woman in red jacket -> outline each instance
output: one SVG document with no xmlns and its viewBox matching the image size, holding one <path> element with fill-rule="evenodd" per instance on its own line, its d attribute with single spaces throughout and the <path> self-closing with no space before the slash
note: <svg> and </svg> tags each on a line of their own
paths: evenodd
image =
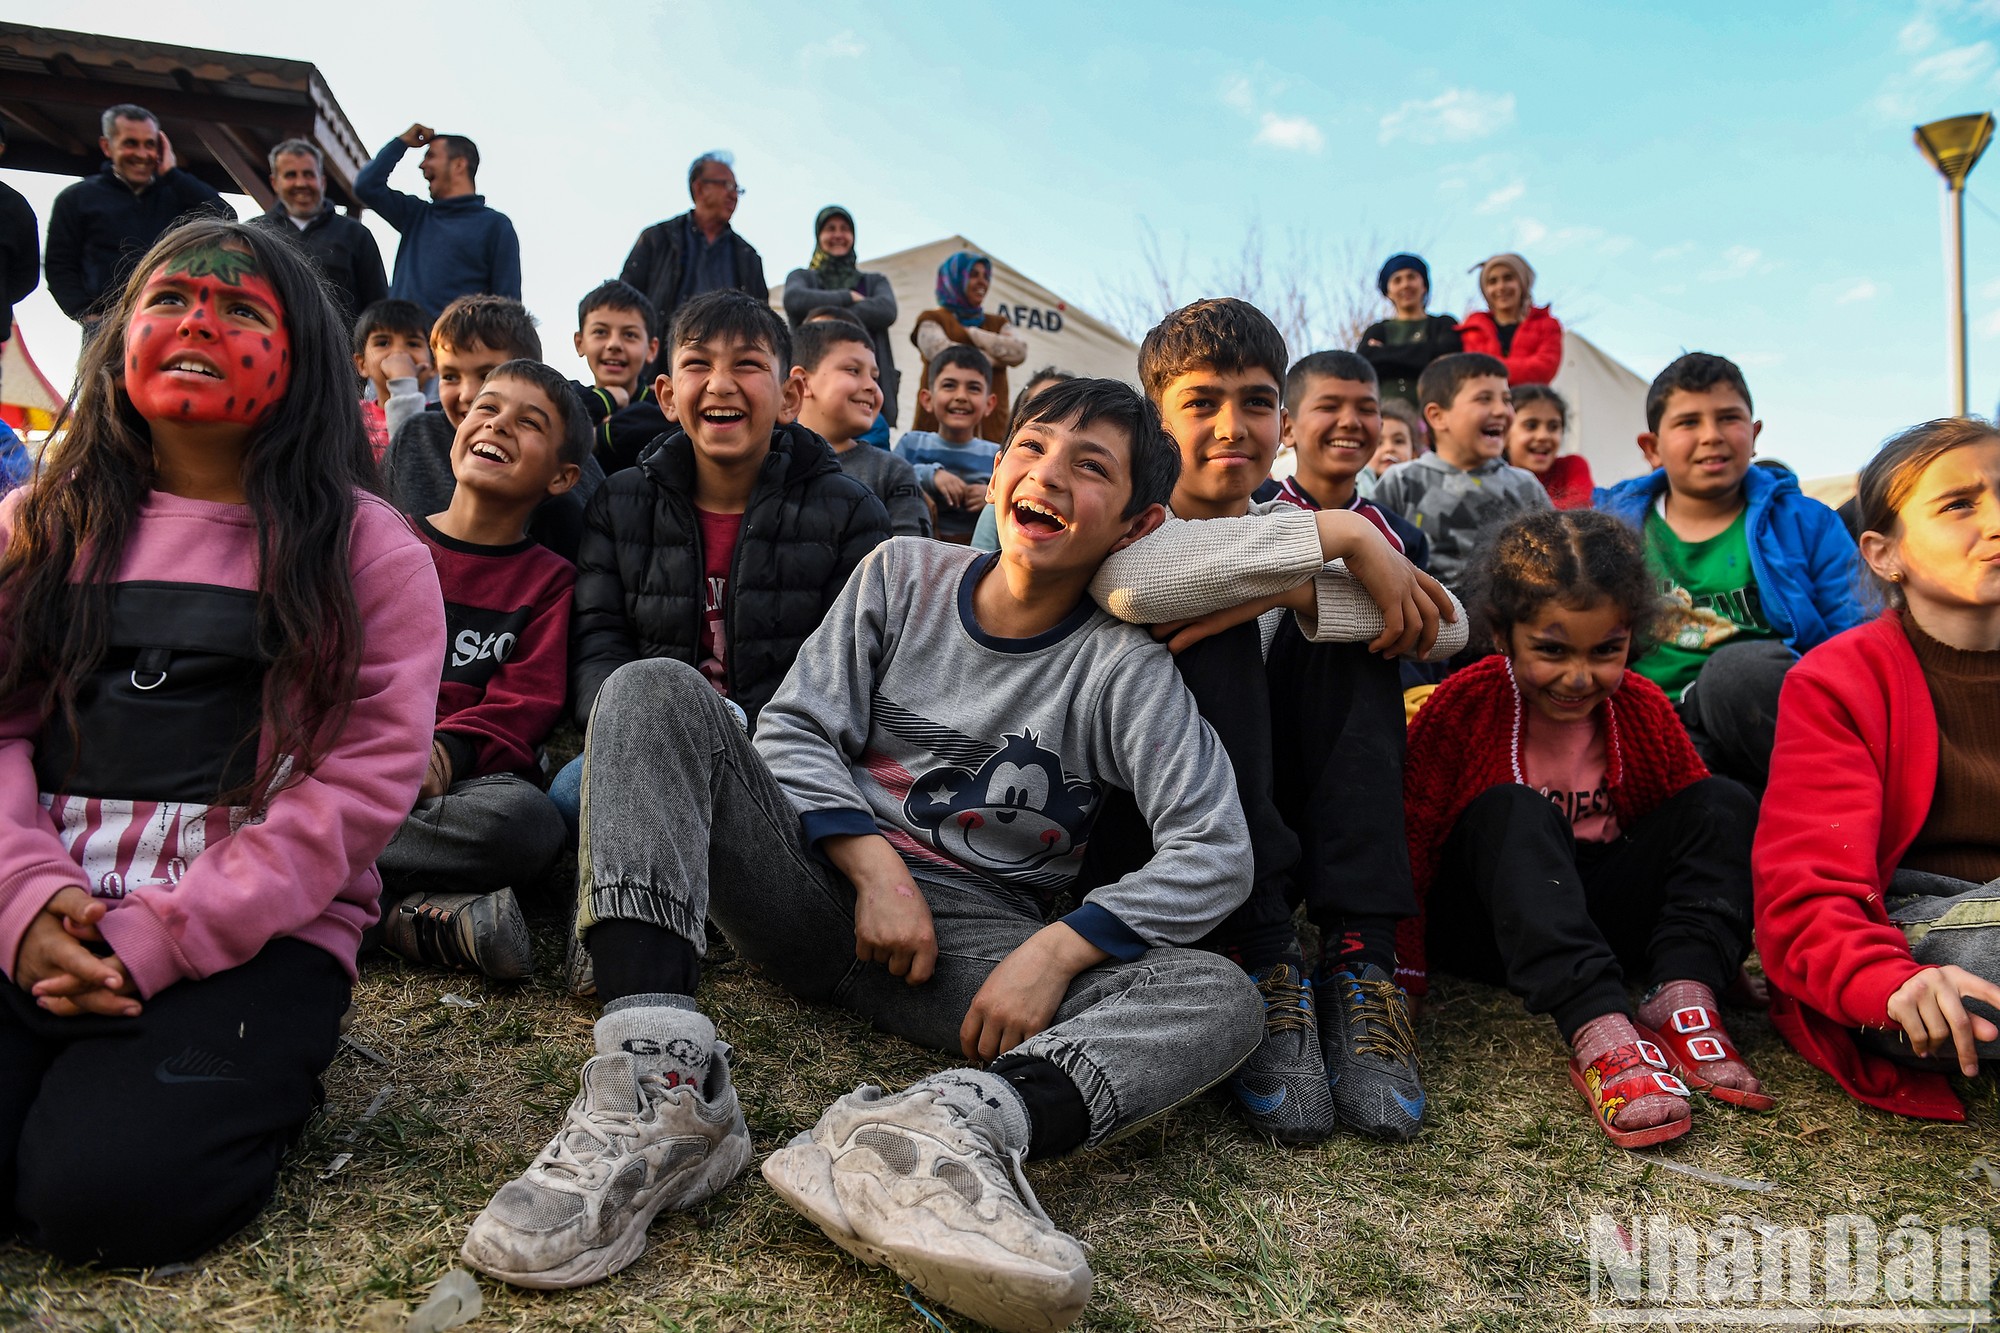
<svg viewBox="0 0 2000 1333">
<path fill-rule="evenodd" d="M 1991 816 L 2000 792 L 2000 432 L 1981 420 L 1958 418 L 1918 425 L 1887 443 L 1860 476 L 1861 552 L 1891 604 L 1881 617 L 1816 647 L 1787 677 L 1754 860 L 1758 946 L 1773 993 L 1773 1022 L 1792 1044 L 1856 1098 L 1881 1109 L 1924 1118 L 1960 1120 L 1964 1112 L 1942 1071 L 1977 1074 L 1980 1060 L 2000 1061 L 2000 1033 L 1987 1006 L 2000 1007 L 2000 832 Z"/>
<path fill-rule="evenodd" d="M 1546 306 L 1533 306 L 1531 297 L 1536 272 L 1518 253 L 1499 253 L 1474 266 L 1488 310 L 1470 313 L 1458 328 L 1464 352 L 1489 354 L 1502 360 L 1508 367 L 1510 385 L 1545 384 L 1553 382 L 1560 368 L 1563 354 L 1563 329 Z"/>
<path fill-rule="evenodd" d="M 1690 1128 L 1689 1086 L 1755 1110 L 1773 1106 L 1721 1026 L 1716 995 L 1739 969 L 1750 943 L 1749 853 L 1757 808 L 1743 787 L 1708 774 L 1663 692 L 1626 667 L 1658 614 L 1658 596 L 1635 533 L 1610 515 L 1584 510 L 1531 512 L 1502 528 L 1484 562 L 1484 583 L 1468 600 L 1499 652 L 1447 678 L 1411 722 L 1405 771 L 1406 828 L 1421 913 L 1399 938 L 1399 960 L 1412 989 L 1422 991 L 1426 949 L 1447 970 L 1509 986 L 1533 1012 L 1550 1014 L 1574 1050 L 1569 1073 L 1602 1129 L 1618 1146 L 1637 1147 L 1679 1137 Z M 1643 975 L 1648 989 L 1635 1012 L 1626 990 L 1628 971 Z"/>
</svg>

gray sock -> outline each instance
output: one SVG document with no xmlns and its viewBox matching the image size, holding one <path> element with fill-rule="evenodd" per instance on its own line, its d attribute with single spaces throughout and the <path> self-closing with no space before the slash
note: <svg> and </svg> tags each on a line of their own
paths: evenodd
<svg viewBox="0 0 2000 1333">
<path fill-rule="evenodd" d="M 627 996 L 608 1003 L 594 1030 L 598 1054 L 631 1053 L 641 1076 L 652 1074 L 663 1078 L 669 1086 L 691 1085 L 699 1089 L 704 1083 L 717 1034 L 712 1022 L 696 1010 L 688 997 L 650 994 Z"/>
<path fill-rule="evenodd" d="M 931 1088 L 939 1091 L 944 1104 L 964 1119 L 983 1128 L 1004 1151 L 1018 1151 L 1025 1154 L 1030 1145 L 1031 1128 L 1026 1105 L 1019 1093 L 1005 1078 L 987 1071 L 962 1068 L 940 1072 L 920 1080 L 912 1088 Z"/>
</svg>

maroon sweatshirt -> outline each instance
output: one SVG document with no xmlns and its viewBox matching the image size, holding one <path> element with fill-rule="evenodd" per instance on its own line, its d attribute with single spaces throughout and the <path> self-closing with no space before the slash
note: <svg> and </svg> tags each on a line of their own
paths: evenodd
<svg viewBox="0 0 2000 1333">
<path fill-rule="evenodd" d="M 443 596 L 447 633 L 445 659 L 437 698 L 436 735 L 451 756 L 454 782 L 495 773 L 517 773 L 538 778 L 536 751 L 563 713 L 568 679 L 567 658 L 574 566 L 531 538 L 505 546 L 476 545 L 448 537 L 422 518 L 415 519 L 420 535 L 431 550 Z"/>
</svg>

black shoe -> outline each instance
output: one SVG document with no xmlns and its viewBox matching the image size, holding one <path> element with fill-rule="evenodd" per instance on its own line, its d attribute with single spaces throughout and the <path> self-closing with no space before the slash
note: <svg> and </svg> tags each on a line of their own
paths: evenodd
<svg viewBox="0 0 2000 1333">
<path fill-rule="evenodd" d="M 1409 1018 L 1407 996 L 1379 966 L 1364 963 L 1358 973 L 1344 970 L 1325 976 L 1321 987 L 1320 1038 L 1334 1107 L 1344 1125 L 1375 1137 L 1407 1141 L 1419 1132 L 1426 1099 L 1421 1082 L 1415 1034 Z"/>
<path fill-rule="evenodd" d="M 515 980 L 527 976 L 532 969 L 532 949 L 526 923 L 512 888 L 503 888 L 488 894 L 423 892 L 407 895 L 391 905 L 384 920 L 385 946 L 402 958 L 457 970 L 476 971 L 496 980 Z"/>
</svg>

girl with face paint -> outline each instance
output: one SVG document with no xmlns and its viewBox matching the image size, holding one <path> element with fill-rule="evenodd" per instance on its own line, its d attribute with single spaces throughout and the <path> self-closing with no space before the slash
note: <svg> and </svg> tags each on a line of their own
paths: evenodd
<svg viewBox="0 0 2000 1333">
<path fill-rule="evenodd" d="M 360 932 L 377 918 L 374 861 L 412 804 L 429 754 L 443 644 L 443 613 L 432 561 L 402 519 L 379 498 L 342 329 L 306 261 L 285 241 L 248 227 L 203 219 L 168 232 L 141 261 L 84 356 L 60 434 L 33 481 L 0 501 L 0 600 L 10 633 L 0 646 L 0 1088 L 26 1092 L 0 1100 L 0 1186 L 14 1199 L 23 1237 L 67 1259 L 146 1267 L 198 1255 L 247 1222 L 272 1192 L 279 1156 L 312 1110 L 349 998 Z"/>
</svg>

